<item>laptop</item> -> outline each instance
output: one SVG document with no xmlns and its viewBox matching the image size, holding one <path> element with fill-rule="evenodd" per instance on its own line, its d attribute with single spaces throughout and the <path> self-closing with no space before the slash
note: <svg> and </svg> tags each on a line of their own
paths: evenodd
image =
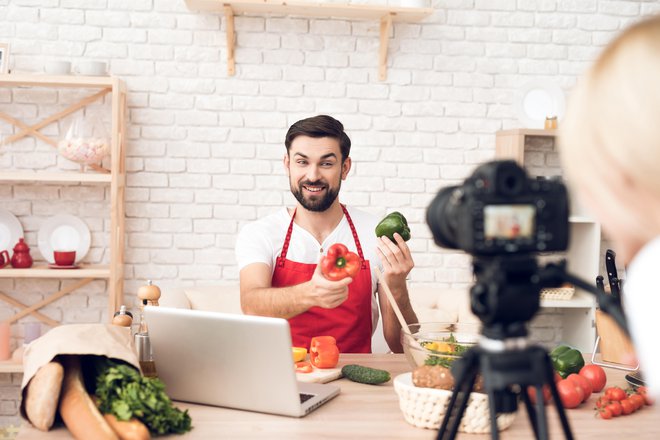
<svg viewBox="0 0 660 440">
<path fill-rule="evenodd" d="M 304 416 L 339 394 L 339 387 L 328 384 L 304 383 L 297 381 L 292 358 L 289 322 L 284 319 L 162 307 L 147 306 L 144 311 L 158 377 L 165 383 L 167 394 L 174 400 L 296 417 Z"/>
</svg>

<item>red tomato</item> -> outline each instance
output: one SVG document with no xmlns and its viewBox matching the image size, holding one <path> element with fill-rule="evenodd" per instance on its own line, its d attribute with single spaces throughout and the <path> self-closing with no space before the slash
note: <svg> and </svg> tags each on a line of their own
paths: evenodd
<svg viewBox="0 0 660 440">
<path fill-rule="evenodd" d="M 621 402 L 615 401 L 617 402 L 612 402 L 608 403 L 605 407 L 607 409 L 611 412 L 614 417 L 619 417 L 622 413 L 622 407 L 620 403 Z"/>
<path fill-rule="evenodd" d="M 554 372 L 554 382 L 556 383 L 564 379 L 556 372 Z"/>
<path fill-rule="evenodd" d="M 310 362 L 304 361 L 299 362 L 295 363 L 295 371 L 298 373 L 310 373 L 314 370 Z"/>
<path fill-rule="evenodd" d="M 568 380 L 562 380 L 556 384 L 560 399 L 564 407 L 568 409 L 575 408 L 581 404 L 583 396 L 583 392 L 579 386 L 572 381 Z"/>
<path fill-rule="evenodd" d="M 635 411 L 634 403 L 628 399 L 627 398 L 620 401 L 620 403 L 622 408 L 622 412 L 625 416 L 626 415 L 630 414 Z"/>
<path fill-rule="evenodd" d="M 605 391 L 605 396 L 608 400 L 615 401 L 620 401 L 626 398 L 626 394 L 624 390 L 619 387 L 613 386 L 615 387 L 608 387 Z"/>
<path fill-rule="evenodd" d="M 596 400 L 596 408 L 603 408 L 609 404 L 612 403 L 603 396 L 602 396 Z"/>
<path fill-rule="evenodd" d="M 637 392 L 643 396 L 645 400 L 645 404 L 648 405 L 653 405 L 655 401 L 648 393 L 647 387 L 643 386 L 641 386 L 637 388 Z"/>
<path fill-rule="evenodd" d="M 592 392 L 600 392 L 605 386 L 607 380 L 605 372 L 603 368 L 597 365 L 592 364 L 586 365 L 580 370 L 579 374 L 589 380 L 591 384 L 592 388 Z"/>
<path fill-rule="evenodd" d="M 632 393 L 628 398 L 634 405 L 636 410 L 641 408 L 645 405 L 645 401 L 644 397 L 639 394 L 636 393 Z"/>
<path fill-rule="evenodd" d="M 604 409 L 599 410 L 600 417 L 603 419 L 611 419 L 613 416 L 612 412 L 606 408 Z"/>
<path fill-rule="evenodd" d="M 591 384 L 588 379 L 578 374 L 572 373 L 566 379 L 572 381 L 576 383 L 583 389 L 584 393 L 583 401 L 588 400 L 592 393 Z"/>
<path fill-rule="evenodd" d="M 544 403 L 548 403 L 551 399 L 551 391 L 549 385 L 545 384 L 542 388 L 542 392 Z M 527 386 L 527 392 L 529 397 L 532 404 L 535 405 L 537 401 L 536 398 L 536 391 L 535 387 L 531 386 Z"/>
</svg>

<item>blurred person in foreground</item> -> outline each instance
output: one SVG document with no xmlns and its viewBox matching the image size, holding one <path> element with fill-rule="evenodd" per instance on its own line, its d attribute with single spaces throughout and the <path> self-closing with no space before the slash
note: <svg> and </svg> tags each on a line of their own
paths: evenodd
<svg viewBox="0 0 660 440">
<path fill-rule="evenodd" d="M 660 268 L 660 16 L 647 19 L 628 28 L 609 44 L 595 63 L 578 83 L 571 96 L 567 114 L 560 128 L 559 147 L 563 166 L 572 187 L 577 190 L 579 197 L 601 223 L 606 235 L 613 240 L 618 259 L 627 265 L 625 288 L 622 295 L 623 305 L 634 346 L 650 392 L 656 397 L 660 397 L 660 351 L 658 340 L 660 318 L 660 283 L 657 276 Z"/>
<path fill-rule="evenodd" d="M 327 335 L 335 336 L 340 352 L 371 352 L 371 339 L 378 320 L 378 304 L 382 315 L 384 337 L 391 351 L 402 352 L 400 337 L 401 327 L 374 271 L 383 270 L 383 278 L 388 285 L 407 323 L 416 323 L 417 319 L 409 300 L 406 278 L 414 265 L 410 250 L 400 234 L 394 233 L 395 243 L 385 236 L 377 238 L 374 230 L 379 219 L 369 213 L 341 204 L 338 198 L 342 181 L 346 179 L 353 163 L 350 157 L 351 142 L 341 122 L 327 115 L 320 115 L 298 121 L 289 128 L 285 138 L 286 151 L 283 162 L 291 191 L 297 202 L 294 207 L 282 207 L 274 213 L 244 226 L 239 233 L 236 244 L 236 253 L 240 274 L 241 306 L 245 314 L 279 317 L 289 319 L 294 346 L 309 348 L 311 337 Z M 341 243 L 360 256 L 361 268 L 354 277 L 331 281 L 322 274 L 319 259 L 334 243 Z"/>
</svg>

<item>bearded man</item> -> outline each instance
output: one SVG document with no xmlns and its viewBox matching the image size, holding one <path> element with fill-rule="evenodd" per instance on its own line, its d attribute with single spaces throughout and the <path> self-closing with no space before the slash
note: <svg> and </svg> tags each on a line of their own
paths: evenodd
<svg viewBox="0 0 660 440">
<path fill-rule="evenodd" d="M 289 319 L 293 345 L 308 348 L 312 336 L 334 335 L 340 351 L 346 353 L 370 353 L 372 336 L 381 313 L 385 341 L 393 352 L 401 352 L 400 325 L 375 272 L 380 269 L 407 323 L 415 323 L 417 319 L 409 300 L 406 279 L 414 265 L 410 250 L 401 235 L 394 233 L 395 243 L 385 236 L 377 238 L 374 231 L 379 219 L 370 214 L 341 204 L 338 198 L 342 181 L 348 177 L 352 162 L 349 156 L 351 143 L 341 122 L 327 115 L 321 115 L 297 121 L 288 130 L 285 140 L 286 152 L 283 162 L 292 193 L 297 201 L 296 207 L 284 207 L 262 219 L 246 224 L 240 231 L 236 245 L 236 255 L 240 273 L 241 308 L 247 314 Z M 355 276 L 335 281 L 327 280 L 321 270 L 320 259 L 334 243 L 341 243 L 360 257 L 360 269 Z"/>
</svg>

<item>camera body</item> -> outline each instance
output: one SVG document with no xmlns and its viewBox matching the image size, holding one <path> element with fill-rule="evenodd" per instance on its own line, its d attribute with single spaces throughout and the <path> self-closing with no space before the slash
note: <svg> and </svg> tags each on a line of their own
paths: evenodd
<svg viewBox="0 0 660 440">
<path fill-rule="evenodd" d="M 427 210 L 427 221 L 436 243 L 441 247 L 459 249 L 476 256 L 481 257 L 538 252 L 559 251 L 567 249 L 569 241 L 569 203 L 566 187 L 560 180 L 530 179 L 525 170 L 512 160 L 489 162 L 478 167 L 462 185 L 448 187 L 439 191 Z"/>
</svg>

